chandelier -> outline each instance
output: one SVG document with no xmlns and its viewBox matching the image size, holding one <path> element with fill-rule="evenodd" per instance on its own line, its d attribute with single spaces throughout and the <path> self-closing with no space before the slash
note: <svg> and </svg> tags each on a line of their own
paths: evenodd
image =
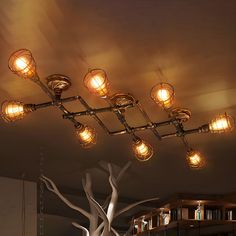
<svg viewBox="0 0 236 236">
<path fill-rule="evenodd" d="M 162 82 L 155 85 L 151 90 L 151 99 L 166 112 L 169 119 L 161 122 L 153 122 L 143 108 L 138 100 L 132 95 L 128 93 L 117 93 L 111 94 L 109 81 L 106 72 L 101 69 L 91 69 L 85 76 L 83 81 L 85 86 L 90 93 L 105 100 L 108 106 L 99 108 L 92 108 L 80 95 L 69 97 L 62 97 L 62 93 L 71 86 L 71 81 L 69 77 L 59 74 L 54 74 L 47 77 L 44 84 L 38 75 L 36 63 L 30 51 L 26 49 L 20 49 L 12 54 L 9 59 L 9 69 L 18 76 L 31 81 L 38 85 L 46 94 L 50 98 L 49 102 L 37 104 L 25 104 L 19 101 L 12 100 L 3 102 L 1 108 L 1 115 L 5 122 L 14 122 L 23 119 L 27 114 L 42 108 L 53 106 L 62 111 L 62 117 L 72 122 L 75 128 L 75 134 L 83 148 L 89 148 L 96 144 L 96 140 L 97 136 L 95 130 L 87 125 L 79 122 L 78 117 L 83 116 L 92 116 L 95 120 L 107 134 L 111 136 L 129 134 L 132 140 L 132 145 L 135 156 L 139 161 L 148 161 L 153 155 L 153 147 L 137 135 L 139 131 L 150 130 L 159 141 L 171 137 L 179 137 L 186 148 L 186 160 L 190 168 L 198 169 L 204 166 L 205 160 L 201 154 L 197 151 L 192 149 L 186 139 L 186 135 L 197 133 L 223 133 L 233 130 L 234 126 L 234 119 L 226 113 L 218 115 L 208 123 L 193 129 L 185 129 L 183 124 L 190 119 L 191 115 L 190 110 L 183 108 L 174 107 L 175 94 L 173 86 L 168 83 Z M 98 113 L 113 112 L 124 129 L 114 131 L 109 129 L 105 123 L 99 118 Z M 146 124 L 141 126 L 132 126 L 127 122 L 126 115 L 126 111 L 133 108 L 138 110 L 146 121 Z M 72 112 L 67 109 L 64 104 L 75 100 L 79 101 L 85 109 L 81 111 Z M 157 130 L 161 126 L 173 126 L 176 132 L 162 134 Z"/>
</svg>

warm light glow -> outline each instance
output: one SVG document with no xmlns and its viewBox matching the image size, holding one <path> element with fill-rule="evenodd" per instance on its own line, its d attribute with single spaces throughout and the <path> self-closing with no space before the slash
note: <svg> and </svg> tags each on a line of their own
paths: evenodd
<svg viewBox="0 0 236 236">
<path fill-rule="evenodd" d="M 152 88 L 151 93 L 151 98 L 159 105 L 164 108 L 170 108 L 173 104 L 174 94 L 174 90 L 172 86 L 170 84 L 166 83 L 160 83 L 158 84 Z"/>
<path fill-rule="evenodd" d="M 195 151 L 189 151 L 187 154 L 187 161 L 190 168 L 199 169 L 203 167 L 205 163 L 204 164 L 204 160 L 203 157 L 200 155 L 201 154 Z"/>
<path fill-rule="evenodd" d="M 225 113 L 226 114 L 220 115 L 218 116 L 209 123 L 209 128 L 212 133 L 218 133 L 230 131 L 234 128 L 234 122 L 233 118 Z"/>
<path fill-rule="evenodd" d="M 24 108 L 24 104 L 19 102 L 13 101 L 4 101 L 2 105 L 2 115 L 3 119 L 7 122 L 11 122 L 22 119 L 24 117 L 25 113 Z"/>
<path fill-rule="evenodd" d="M 96 89 L 102 89 L 100 88 L 104 87 L 104 79 L 101 77 L 97 75 L 95 75 L 95 76 L 91 78 L 91 86 Z"/>
<path fill-rule="evenodd" d="M 191 164 L 196 165 L 198 165 L 200 163 L 201 159 L 199 155 L 198 154 L 194 154 L 194 155 L 189 157 Z"/>
<path fill-rule="evenodd" d="M 153 154 L 153 150 L 151 146 L 145 142 L 141 140 L 137 140 L 139 141 L 135 141 L 133 145 L 133 149 L 136 157 L 139 161 L 145 161 L 149 160 L 152 156 Z"/>
<path fill-rule="evenodd" d="M 87 88 L 89 91 L 90 92 L 98 96 L 102 97 L 106 97 L 108 94 L 109 93 L 108 88 L 108 82 L 106 74 L 103 70 L 98 69 L 94 69 L 94 70 L 89 71 L 86 75 L 84 79 L 84 83 Z"/>
<path fill-rule="evenodd" d="M 22 57 L 18 58 L 17 58 L 15 62 L 17 68 L 22 71 L 27 72 L 30 70 L 27 68 L 28 63 L 26 59 Z"/>
<path fill-rule="evenodd" d="M 15 52 L 10 56 L 8 64 L 11 71 L 21 77 L 28 79 L 30 79 L 34 77 L 36 73 L 36 67 L 34 59 L 30 51 L 26 49 L 21 49 Z"/>
<path fill-rule="evenodd" d="M 76 129 L 76 134 L 79 140 L 81 145 L 85 148 L 88 148 L 94 145 L 95 143 L 96 145 L 96 135 L 95 130 L 87 126 L 83 126 L 81 127 Z"/>
<path fill-rule="evenodd" d="M 170 94 L 168 90 L 164 89 L 161 89 L 157 91 L 157 95 L 160 101 L 166 102 L 170 97 Z"/>
</svg>

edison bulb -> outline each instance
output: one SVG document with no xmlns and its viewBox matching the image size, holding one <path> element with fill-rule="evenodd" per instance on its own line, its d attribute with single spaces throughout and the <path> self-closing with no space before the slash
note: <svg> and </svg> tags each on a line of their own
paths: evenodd
<svg viewBox="0 0 236 236">
<path fill-rule="evenodd" d="M 145 161 L 149 160 L 152 156 L 153 154 L 153 150 L 151 146 L 149 144 L 142 140 L 136 140 L 135 142 L 134 140 L 133 146 L 133 150 L 137 159 L 140 161 Z"/>
<path fill-rule="evenodd" d="M 21 49 L 15 52 L 10 56 L 8 64 L 11 71 L 19 76 L 24 78 L 29 79 L 33 78 L 36 74 L 36 65 L 33 57 L 30 51 L 26 49 Z"/>
<path fill-rule="evenodd" d="M 2 115 L 3 119 L 7 122 L 11 122 L 22 119 L 24 116 L 25 115 L 24 104 L 20 102 L 14 101 L 6 101 L 2 103 L 1 112 L 2 110 Z"/>
<path fill-rule="evenodd" d="M 16 66 L 19 70 L 24 70 L 26 72 L 30 69 L 27 68 L 27 64 L 28 64 L 25 58 L 21 57 L 22 58 L 17 58 L 15 62 Z"/>
<path fill-rule="evenodd" d="M 96 144 L 96 135 L 95 130 L 87 126 L 80 126 L 82 127 L 76 128 L 76 135 L 82 147 L 87 148 L 89 148 Z"/>
<path fill-rule="evenodd" d="M 199 154 L 201 153 L 192 150 L 187 152 L 187 157 L 186 157 L 189 167 L 194 169 L 198 169 L 202 168 L 205 164 L 204 158 Z"/>
<path fill-rule="evenodd" d="M 160 106 L 164 108 L 169 108 L 173 105 L 174 95 L 174 90 L 172 86 L 170 84 L 166 83 L 159 83 L 152 88 L 151 93 L 151 98 Z"/>
<path fill-rule="evenodd" d="M 108 87 L 108 82 L 106 74 L 103 70 L 99 69 L 95 69 L 90 71 L 85 75 L 84 82 L 85 87 L 89 90 L 90 94 L 91 93 L 101 97 L 105 97 L 107 96 L 109 92 Z"/>
<path fill-rule="evenodd" d="M 209 123 L 209 130 L 213 133 L 218 133 L 227 132 L 233 130 L 234 126 L 234 119 L 230 116 L 225 113 L 226 114 L 220 115 L 219 115 Z"/>
</svg>

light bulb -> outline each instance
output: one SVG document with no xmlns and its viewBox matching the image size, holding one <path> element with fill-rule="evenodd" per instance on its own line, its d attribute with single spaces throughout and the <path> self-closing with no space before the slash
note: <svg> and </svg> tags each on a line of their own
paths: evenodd
<svg viewBox="0 0 236 236">
<path fill-rule="evenodd" d="M 153 150 L 151 146 L 147 143 L 144 141 L 140 139 L 136 140 L 135 140 L 133 144 L 133 150 L 137 159 L 140 161 L 145 161 L 149 160 L 152 156 L 153 154 Z"/>
<path fill-rule="evenodd" d="M 96 135 L 95 130 L 85 125 L 81 125 L 83 126 L 76 128 L 76 135 L 82 147 L 87 148 L 89 148 L 96 144 Z"/>
<path fill-rule="evenodd" d="M 10 56 L 8 64 L 11 71 L 19 76 L 24 78 L 29 79 L 33 78 L 36 74 L 36 65 L 33 57 L 30 51 L 26 49 L 21 49 L 15 52 Z"/>
<path fill-rule="evenodd" d="M 200 154 L 200 153 L 193 150 L 191 150 L 187 152 L 187 157 L 186 157 L 189 167 L 193 169 L 199 169 L 203 167 L 204 167 L 205 163 L 204 159 Z"/>
<path fill-rule="evenodd" d="M 102 77 L 98 75 L 96 75 L 92 77 L 91 80 L 91 86 L 95 89 L 102 89 L 100 88 L 104 87 L 104 81 Z"/>
<path fill-rule="evenodd" d="M 157 95 L 159 99 L 159 100 L 164 102 L 168 100 L 170 98 L 170 94 L 168 90 L 166 89 L 161 89 L 157 91 Z"/>
<path fill-rule="evenodd" d="M 169 108 L 173 105 L 174 95 L 174 90 L 172 86 L 170 84 L 166 83 L 159 83 L 152 88 L 151 93 L 151 98 L 159 105 L 164 108 Z"/>
<path fill-rule="evenodd" d="M 209 128 L 210 132 L 215 133 L 220 133 L 225 132 L 232 131 L 234 127 L 234 119 L 230 116 L 225 113 L 226 114 L 220 115 L 219 115 L 209 123 Z"/>
<path fill-rule="evenodd" d="M 95 70 L 91 70 L 85 75 L 84 80 L 84 84 L 85 86 L 89 91 L 90 92 L 96 95 L 101 97 L 105 97 L 107 96 L 109 92 L 108 87 L 109 84 L 108 83 L 107 77 L 105 71 L 104 71 L 100 69 L 93 69 Z"/>
<path fill-rule="evenodd" d="M 1 108 L 2 114 L 1 114 L 3 118 L 6 122 L 11 122 L 22 119 L 25 116 L 26 112 L 24 108 L 24 104 L 20 102 L 14 101 L 5 101 L 4 103 L 3 101 Z"/>
<path fill-rule="evenodd" d="M 19 70 L 21 70 L 25 72 L 28 72 L 29 69 L 27 67 L 28 62 L 27 61 L 24 57 L 19 57 L 21 58 L 17 58 L 15 62 L 16 66 Z"/>
</svg>

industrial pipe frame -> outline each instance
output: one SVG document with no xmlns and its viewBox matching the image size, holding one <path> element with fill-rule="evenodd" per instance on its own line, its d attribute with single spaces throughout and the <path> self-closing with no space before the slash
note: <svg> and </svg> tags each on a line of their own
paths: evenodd
<svg viewBox="0 0 236 236">
<path fill-rule="evenodd" d="M 38 104 L 25 104 L 24 107 L 30 111 L 34 111 L 40 109 L 52 106 L 56 107 L 61 110 L 63 114 L 62 117 L 70 121 L 77 127 L 81 126 L 80 122 L 76 120 L 76 117 L 85 116 L 92 116 L 95 120 L 102 128 L 107 134 L 112 136 L 119 135 L 128 134 L 132 136 L 134 140 L 137 139 L 136 132 L 147 130 L 151 130 L 157 139 L 160 140 L 172 137 L 180 137 L 183 143 L 188 150 L 190 149 L 189 143 L 184 136 L 195 133 L 205 133 L 209 132 L 209 124 L 205 124 L 197 128 L 185 130 L 183 124 L 183 120 L 173 117 L 168 120 L 160 122 L 153 122 L 150 118 L 146 112 L 142 107 L 139 101 L 129 94 L 125 95 L 131 96 L 135 99 L 127 104 L 121 105 L 114 105 L 110 97 L 106 97 L 105 100 L 108 102 L 109 106 L 100 108 L 93 108 L 80 96 L 75 96 L 63 98 L 55 94 L 42 82 L 37 74 L 30 80 L 36 83 L 48 96 L 52 101 L 47 102 Z M 97 114 L 107 112 L 113 112 L 117 117 L 119 121 L 125 128 L 121 130 L 112 131 L 108 128 L 98 116 Z M 126 120 L 124 113 L 126 109 L 132 108 L 137 108 L 147 123 L 146 125 L 131 127 Z M 62 104 L 70 102 L 77 100 L 82 104 L 85 109 L 84 111 L 71 112 Z M 157 130 L 159 126 L 173 125 L 176 130 L 176 132 L 164 134 L 160 134 Z M 170 111 L 167 109 L 165 110 L 170 118 Z"/>
</svg>

